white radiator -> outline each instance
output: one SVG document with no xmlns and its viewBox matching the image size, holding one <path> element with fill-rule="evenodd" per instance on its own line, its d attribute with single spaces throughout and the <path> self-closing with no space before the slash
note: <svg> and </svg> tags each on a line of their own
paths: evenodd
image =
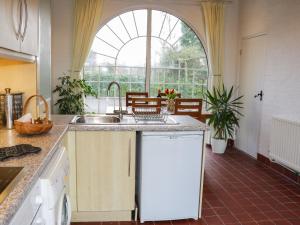
<svg viewBox="0 0 300 225">
<path fill-rule="evenodd" d="M 270 147 L 270 156 L 271 160 L 273 160 L 294 170 L 300 172 L 300 119 L 294 116 L 287 116 L 283 117 L 273 117 L 272 122 L 271 138 Z"/>
</svg>

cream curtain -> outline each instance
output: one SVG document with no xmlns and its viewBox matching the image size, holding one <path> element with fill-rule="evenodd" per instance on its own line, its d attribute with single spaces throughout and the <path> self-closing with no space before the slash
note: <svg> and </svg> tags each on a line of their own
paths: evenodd
<svg viewBox="0 0 300 225">
<path fill-rule="evenodd" d="M 224 39 L 224 1 L 208 1 L 201 3 L 203 11 L 204 17 L 205 29 L 206 37 L 208 52 L 209 65 L 210 69 L 210 74 L 212 77 L 211 88 L 212 86 L 219 87 L 223 82 L 223 71 L 224 49 L 223 45 Z"/>
<path fill-rule="evenodd" d="M 99 27 L 102 14 L 103 0 L 75 0 L 74 16 L 73 39 L 73 48 L 72 61 L 71 76 L 78 79 L 80 78 L 80 72 L 82 69 L 90 51 L 91 45 Z"/>
</svg>

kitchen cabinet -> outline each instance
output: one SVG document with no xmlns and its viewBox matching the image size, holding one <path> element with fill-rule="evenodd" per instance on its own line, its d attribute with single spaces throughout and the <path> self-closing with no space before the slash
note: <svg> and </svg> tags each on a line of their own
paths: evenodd
<svg viewBox="0 0 300 225">
<path fill-rule="evenodd" d="M 76 167 L 76 180 L 70 176 L 70 189 L 77 194 L 70 193 L 72 204 L 77 204 L 71 207 L 76 210 L 72 215 L 73 221 L 82 221 L 131 220 L 131 213 L 135 208 L 135 157 L 136 133 L 127 131 L 75 131 L 75 137 L 70 134 L 71 139 L 74 139 L 72 148 L 76 150 L 76 165 L 71 165 L 71 169 Z M 72 146 L 72 142 L 69 141 L 69 146 Z M 71 155 L 71 161 L 75 158 Z"/>
<path fill-rule="evenodd" d="M 0 39 L 0 47 L 10 49 L 14 51 L 19 51 L 20 49 L 20 41 L 18 32 L 19 18 L 18 0 L 4 0 L 0 1 L 0 34 L 1 32 Z"/>
<path fill-rule="evenodd" d="M 24 18 L 21 22 L 21 29 L 20 48 L 20 52 L 28 54 L 37 56 L 38 52 L 38 35 L 39 13 L 39 1 L 37 0 L 23 0 L 23 18 Z"/>
<path fill-rule="evenodd" d="M 0 41 L 0 47 L 18 52 L 36 56 L 38 52 L 38 27 L 39 21 L 38 17 L 39 11 L 39 0 L 4 0 L 0 2 L 0 34 L 1 32 Z"/>
</svg>

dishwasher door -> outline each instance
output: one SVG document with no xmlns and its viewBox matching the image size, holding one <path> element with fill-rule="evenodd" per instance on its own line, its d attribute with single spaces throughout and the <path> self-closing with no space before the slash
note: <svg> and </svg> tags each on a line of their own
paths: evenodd
<svg viewBox="0 0 300 225">
<path fill-rule="evenodd" d="M 145 132 L 140 135 L 140 149 L 138 149 L 139 164 L 138 171 L 138 197 L 140 216 L 141 222 L 147 221 L 168 220 L 191 218 L 198 218 L 200 190 L 203 138 L 203 132 L 162 132 L 158 133 L 152 132 Z"/>
</svg>

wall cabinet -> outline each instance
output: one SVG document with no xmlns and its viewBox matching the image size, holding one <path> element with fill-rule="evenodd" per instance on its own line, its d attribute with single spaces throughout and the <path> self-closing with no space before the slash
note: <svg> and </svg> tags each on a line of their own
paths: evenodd
<svg viewBox="0 0 300 225">
<path fill-rule="evenodd" d="M 131 220 L 131 211 L 135 209 L 135 153 L 136 133 L 124 131 L 75 131 L 76 170 L 76 182 L 70 177 L 71 184 L 71 189 L 76 190 L 76 194 L 71 193 L 72 203 L 77 205 L 74 207 L 77 211 L 73 213 L 73 221 L 81 221 L 92 220 L 96 221 L 115 220 Z"/>
<path fill-rule="evenodd" d="M 18 13 L 19 9 L 18 8 L 18 0 L 3 0 L 1 1 L 0 2 L 0 34 L 1 32 L 0 39 L 0 47 L 10 49 L 15 51 L 19 51 L 20 49 L 20 43 L 18 31 L 19 20 Z"/>
<path fill-rule="evenodd" d="M 20 52 L 28 54 L 37 56 L 38 52 L 38 35 L 39 13 L 39 1 L 37 0 L 23 0 L 23 18 L 24 18 L 21 22 L 22 25 L 21 28 L 20 48 Z"/>
<path fill-rule="evenodd" d="M 0 47 L 23 53 L 36 56 L 38 52 L 38 27 L 39 21 L 38 17 L 39 11 L 39 0 L 2 0 L 0 3 Z"/>
</svg>

